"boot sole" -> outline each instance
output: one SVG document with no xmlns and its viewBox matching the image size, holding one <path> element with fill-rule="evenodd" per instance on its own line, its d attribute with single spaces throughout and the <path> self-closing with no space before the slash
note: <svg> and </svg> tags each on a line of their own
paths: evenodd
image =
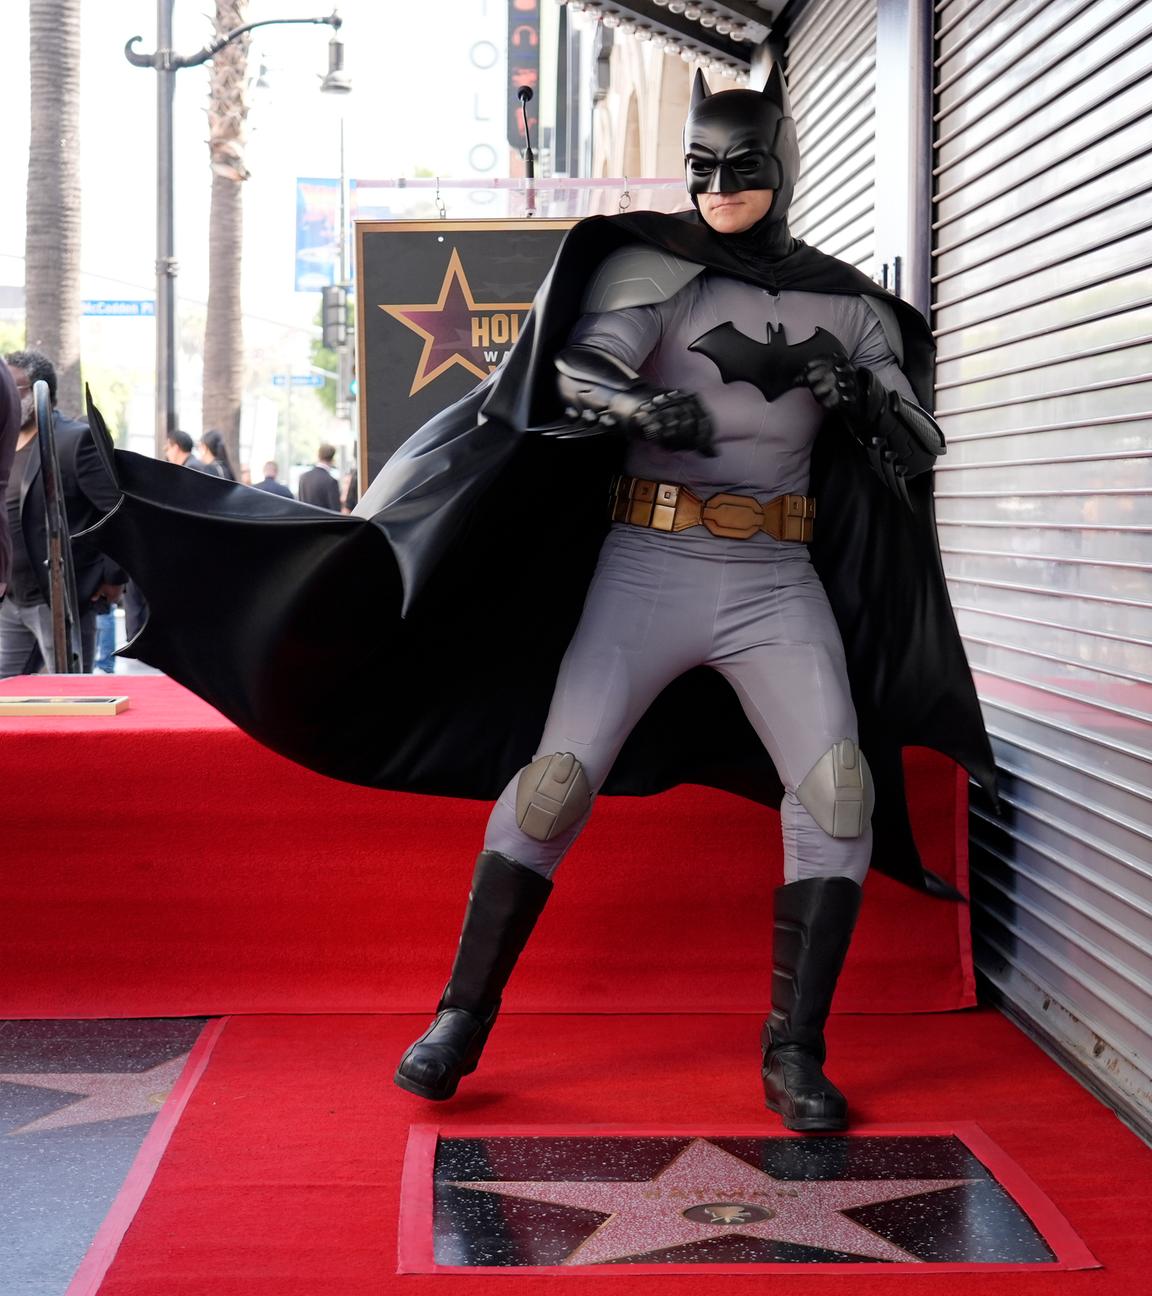
<svg viewBox="0 0 1152 1296">
<path fill-rule="evenodd" d="M 780 1107 L 766 1100 L 765 1104 L 766 1108 L 779 1115 L 785 1128 L 797 1132 L 836 1132 L 845 1130 L 849 1124 L 846 1116 L 837 1120 L 816 1117 L 800 1118 L 790 1118 L 782 1113 Z"/>
<path fill-rule="evenodd" d="M 399 1088 L 416 1096 L 432 1101 L 446 1101 L 455 1095 L 458 1086 L 455 1082 L 449 1089 L 437 1090 L 411 1080 L 397 1070 L 393 1077 L 393 1083 Z"/>
</svg>

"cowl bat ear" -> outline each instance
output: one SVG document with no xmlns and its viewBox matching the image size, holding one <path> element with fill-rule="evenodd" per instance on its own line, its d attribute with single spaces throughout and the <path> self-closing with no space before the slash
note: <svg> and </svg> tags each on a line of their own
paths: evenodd
<svg viewBox="0 0 1152 1296">
<path fill-rule="evenodd" d="M 787 88 L 784 79 L 779 63 L 774 63 L 762 93 L 768 99 L 779 108 L 782 116 L 788 117 L 792 116 Z"/>
<path fill-rule="evenodd" d="M 711 95 L 709 88 L 701 70 L 697 68 L 693 81 L 690 105 L 690 109 L 694 110 Z"/>
</svg>

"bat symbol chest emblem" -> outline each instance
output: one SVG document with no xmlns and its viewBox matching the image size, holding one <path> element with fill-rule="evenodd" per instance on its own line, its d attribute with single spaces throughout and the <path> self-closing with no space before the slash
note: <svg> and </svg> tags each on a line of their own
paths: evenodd
<svg viewBox="0 0 1152 1296">
<path fill-rule="evenodd" d="M 844 356 L 844 348 L 836 337 L 818 326 L 810 337 L 800 343 L 788 344 L 783 325 L 767 325 L 767 341 L 760 342 L 737 329 L 733 323 L 728 322 L 709 330 L 689 344 L 687 350 L 704 355 L 715 363 L 725 384 L 742 380 L 755 385 L 769 404 L 791 390 L 810 361 L 820 356 Z"/>
</svg>

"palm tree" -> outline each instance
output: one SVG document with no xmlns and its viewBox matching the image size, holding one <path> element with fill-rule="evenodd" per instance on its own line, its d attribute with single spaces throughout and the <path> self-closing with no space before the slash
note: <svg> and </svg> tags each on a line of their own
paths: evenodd
<svg viewBox="0 0 1152 1296">
<path fill-rule="evenodd" d="M 241 279 L 243 223 L 241 184 L 249 176 L 243 158 L 243 133 L 247 113 L 246 86 L 249 37 L 245 35 L 214 55 L 211 65 L 209 116 L 212 187 L 210 217 L 209 288 L 204 346 L 203 427 L 221 430 L 233 461 L 239 463 L 239 434 L 244 366 Z M 236 29 L 247 21 L 248 0 L 215 0 L 215 20 L 218 36 Z"/>
<path fill-rule="evenodd" d="M 26 346 L 44 351 L 53 361 L 58 371 L 60 405 L 71 414 L 82 409 L 79 350 L 80 281 L 80 185 L 79 162 L 80 36 L 80 0 L 29 0 L 31 123 L 26 209 Z"/>
</svg>

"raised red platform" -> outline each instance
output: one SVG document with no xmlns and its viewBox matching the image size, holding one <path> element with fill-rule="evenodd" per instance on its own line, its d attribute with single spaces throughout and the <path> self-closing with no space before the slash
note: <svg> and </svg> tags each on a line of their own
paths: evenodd
<svg viewBox="0 0 1152 1296">
<path fill-rule="evenodd" d="M 77 1017 L 257 1013 L 424 1012 L 435 1002 L 446 975 L 489 805 L 361 789 L 313 774 L 262 748 L 200 700 L 162 676 L 8 679 L 0 693 L 126 693 L 132 707 L 117 717 L 0 719 L 0 779 L 6 811 L 1 860 L 0 1017 Z M 781 878 L 777 815 L 728 794 L 687 786 L 655 798 L 605 798 L 561 871 L 553 898 L 506 999 L 510 1012 L 758 1012 L 768 998 L 771 890 Z M 973 1004 L 967 908 L 911 892 L 879 875 L 867 882 L 864 912 L 837 1000 L 839 1012 L 917 1012 L 946 1010 Z M 928 867 L 966 890 L 966 780 L 949 761 L 915 751 L 907 761 L 913 817 Z M 349 702 L 333 692 L 333 715 Z"/>
<path fill-rule="evenodd" d="M 555 1274 L 398 1274 L 398 1222 L 404 1155 L 411 1125 L 436 1121 L 448 1136 L 506 1125 L 657 1125 L 684 1130 L 729 1127 L 776 1134 L 779 1121 L 764 1109 L 758 1073 L 759 1016 L 703 1015 L 678 1018 L 521 1014 L 499 1021 L 479 1069 L 449 1104 L 426 1104 L 387 1083 L 396 1059 L 424 1024 L 424 1016 L 246 1017 L 229 1020 L 99 1296 L 544 1296 L 564 1289 Z M 1103 1268 L 1056 1273 L 1052 1269 L 942 1273 L 922 1261 L 847 1275 L 797 1265 L 794 1274 L 637 1273 L 613 1264 L 569 1272 L 578 1296 L 756 1296 L 781 1290 L 816 1296 L 1128 1296 L 1147 1290 L 1147 1233 L 1142 1205 L 1152 1194 L 1152 1152 L 1003 1017 L 988 1008 L 973 1012 L 892 1018 L 838 1015 L 829 1024 L 831 1071 L 850 1097 L 858 1129 L 867 1126 L 975 1122 L 1052 1202 Z M 966 1221 L 981 1240 L 988 1240 L 987 1215 L 978 1210 Z M 924 1224 L 940 1218 L 925 1203 Z M 1024 1202 L 1036 1219 L 1034 1196 Z"/>
</svg>

